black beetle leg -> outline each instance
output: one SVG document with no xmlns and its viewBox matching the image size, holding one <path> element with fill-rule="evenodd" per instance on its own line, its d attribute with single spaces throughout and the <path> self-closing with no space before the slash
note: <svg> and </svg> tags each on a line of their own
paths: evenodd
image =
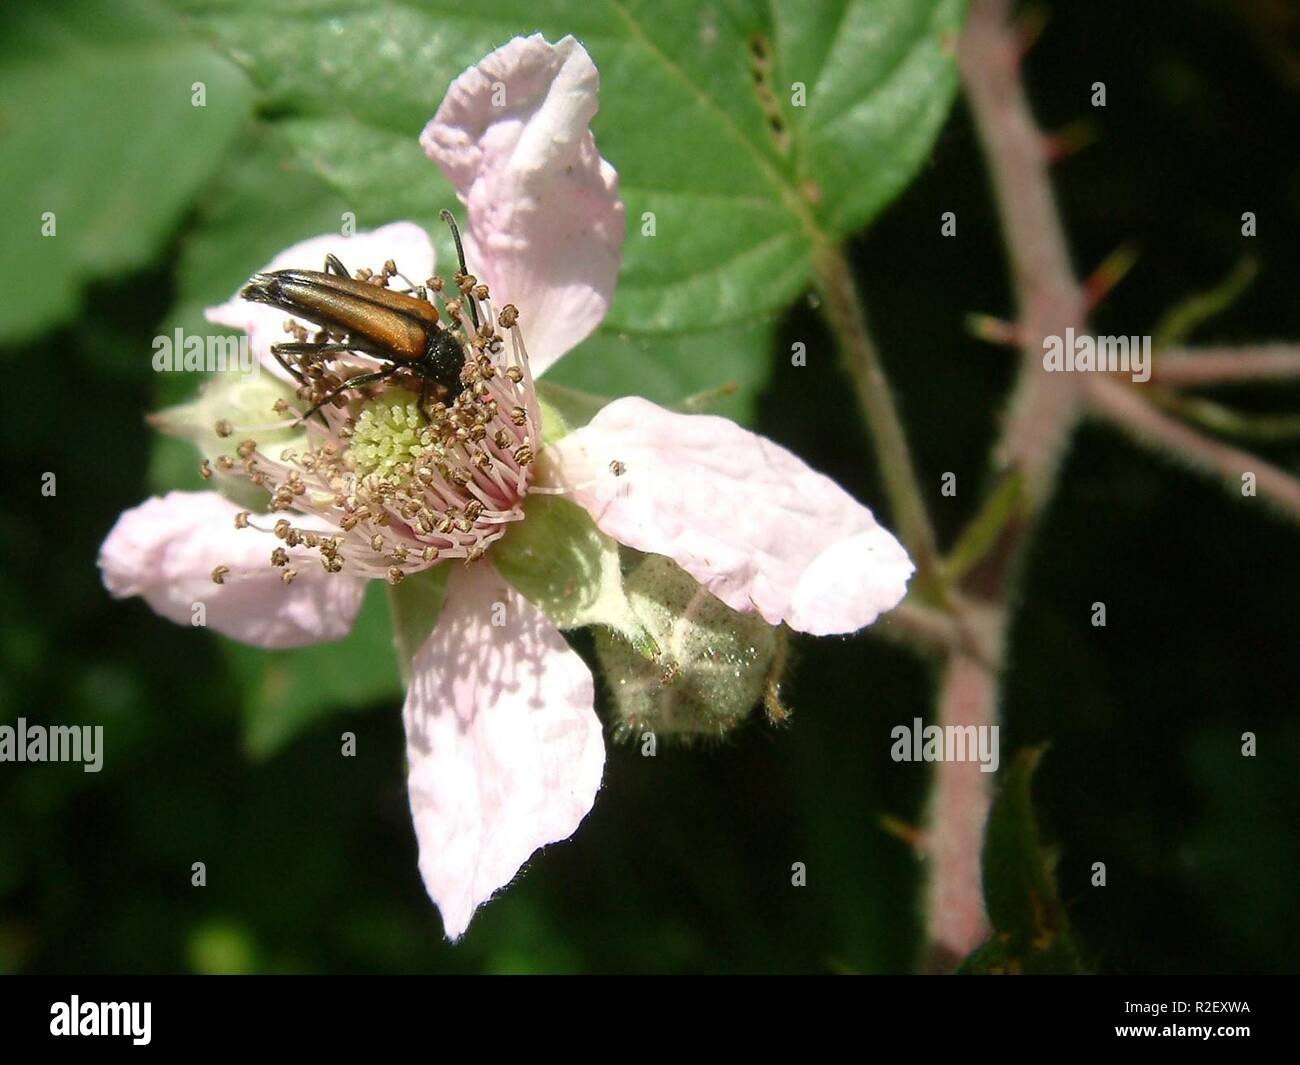
<svg viewBox="0 0 1300 1065">
<path fill-rule="evenodd" d="M 303 385 L 307 383 L 299 370 L 289 364 L 283 356 L 287 355 L 318 354 L 330 352 L 345 352 L 354 350 L 350 345 L 327 343 L 301 342 L 285 342 L 271 345 L 271 351 L 284 369 Z"/>
<path fill-rule="evenodd" d="M 332 390 L 298 419 L 304 421 L 334 398 L 347 389 L 359 387 L 386 379 L 396 373 L 403 368 L 401 364 L 395 363 L 379 371 L 362 374 L 345 381 Z"/>
<path fill-rule="evenodd" d="M 285 346 L 280 344 L 273 344 L 271 347 L 271 352 L 283 368 L 295 379 L 301 384 L 305 385 L 306 381 L 300 370 L 295 367 L 290 365 L 284 357 L 284 354 L 281 349 Z"/>
</svg>

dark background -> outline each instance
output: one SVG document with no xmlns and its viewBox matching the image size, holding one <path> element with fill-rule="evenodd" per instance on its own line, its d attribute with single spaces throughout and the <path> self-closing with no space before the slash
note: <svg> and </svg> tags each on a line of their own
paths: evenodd
<svg viewBox="0 0 1300 1065">
<path fill-rule="evenodd" d="M 636 747 L 613 747 L 597 806 L 572 841 L 552 848 L 479 915 L 462 945 L 448 947 L 419 880 L 405 792 L 399 707 L 388 700 L 327 716 L 268 759 L 249 758 L 240 739 L 240 691 L 215 637 L 162 622 L 140 601 L 110 602 L 94 568 L 97 547 L 118 513 L 146 496 L 150 438 L 140 414 L 156 405 L 154 375 L 139 357 L 174 298 L 169 264 L 92 288 L 76 326 L 7 352 L 0 448 L 7 499 L 0 517 L 0 718 L 106 724 L 110 755 L 98 776 L 73 765 L 0 765 L 0 971 L 905 971 L 918 952 L 920 864 L 879 822 L 881 815 L 920 820 L 927 770 L 888 760 L 890 726 L 929 712 L 929 666 L 875 636 L 797 642 L 790 727 L 774 730 L 756 718 L 726 742 L 641 757 Z M 1300 721 L 1297 717 L 1297 532 L 1258 500 L 1241 500 L 1097 426 L 1081 431 L 1028 566 L 1010 651 L 1002 765 L 1021 744 L 1050 743 L 1036 786 L 1045 837 L 1059 848 L 1061 890 L 1090 966 L 1101 972 L 1268 972 L 1296 970 Z M 1057 167 L 1058 190 L 1081 275 L 1126 241 L 1141 249 L 1140 262 L 1094 317 L 1097 332 L 1148 333 L 1171 304 L 1216 284 L 1248 253 L 1262 273 L 1234 306 L 1196 333 L 1197 342 L 1300 338 L 1295 278 L 1300 270 L 1300 30 L 1292 4 L 1147 1 L 1057 4 L 1026 69 L 1037 115 L 1047 130 L 1089 118 L 1099 139 Z M 971 513 L 1015 356 L 965 335 L 967 312 L 1011 313 L 1002 249 L 969 116 L 959 101 L 924 174 L 851 249 L 875 332 L 894 381 L 926 485 L 956 471 L 959 497 L 934 502 L 945 544 Z M 868 501 L 883 498 L 848 389 L 829 393 L 780 357 L 794 337 L 829 348 L 819 317 L 802 305 L 785 320 L 757 426 Z M 1246 408 L 1294 410 L 1297 389 L 1272 388 L 1224 396 Z M 1300 471 L 1300 446 L 1281 443 L 1262 452 L 1285 468 Z M 960 238 L 942 240 L 936 219 L 956 210 Z M 359 757 L 337 756 L 342 730 L 358 733 Z M 59 471 L 58 497 L 39 497 L 44 470 Z M 1259 237 L 1242 239 L 1240 214 L 1257 212 Z M 190 888 L 190 863 L 207 863 L 208 887 Z M 1257 733 L 1259 757 L 1242 759 L 1240 734 Z M 791 862 L 807 863 L 808 887 L 790 887 Z M 1096 80 L 1107 83 L 1107 109 L 1087 105 Z M 1106 862 L 1108 887 L 1089 886 L 1092 862 Z M 1095 600 L 1108 604 L 1106 628 L 1088 623 Z"/>
</svg>

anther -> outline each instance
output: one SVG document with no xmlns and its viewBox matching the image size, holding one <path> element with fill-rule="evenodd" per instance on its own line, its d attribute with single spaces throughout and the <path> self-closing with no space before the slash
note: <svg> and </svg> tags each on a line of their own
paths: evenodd
<svg viewBox="0 0 1300 1065">
<path fill-rule="evenodd" d="M 226 576 L 230 573 L 230 566 L 222 564 L 217 566 L 212 571 L 211 576 L 212 582 L 218 585 L 222 585 Z"/>
</svg>

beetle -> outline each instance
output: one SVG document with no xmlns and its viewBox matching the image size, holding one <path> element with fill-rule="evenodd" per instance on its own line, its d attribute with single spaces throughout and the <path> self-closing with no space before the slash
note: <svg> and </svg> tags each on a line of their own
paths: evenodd
<svg viewBox="0 0 1300 1065">
<path fill-rule="evenodd" d="M 324 396 L 299 419 L 305 420 L 345 390 L 379 382 L 406 370 L 422 380 L 422 407 L 431 385 L 439 386 L 448 402 L 464 390 L 460 375 L 467 356 L 462 341 L 440 321 L 439 311 L 429 300 L 353 278 L 337 256 L 326 255 L 325 270 L 286 269 L 255 274 L 239 294 L 246 300 L 267 304 L 308 320 L 332 334 L 346 334 L 344 342 L 306 342 L 273 344 L 271 350 L 284 368 L 302 383 L 303 375 L 286 361 L 285 355 L 323 355 L 354 351 L 387 363 L 383 368 L 354 375 Z M 440 213 L 451 227 L 462 275 L 467 273 L 460 236 L 449 210 Z M 475 328 L 480 324 L 473 299 L 467 303 Z"/>
</svg>

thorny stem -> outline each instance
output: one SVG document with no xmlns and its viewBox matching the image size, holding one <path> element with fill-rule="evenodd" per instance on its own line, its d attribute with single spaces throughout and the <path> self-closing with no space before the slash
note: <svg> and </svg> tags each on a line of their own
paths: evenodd
<svg viewBox="0 0 1300 1065">
<path fill-rule="evenodd" d="M 1012 271 L 1019 318 L 1010 331 L 1020 346 L 1020 368 L 1003 429 L 993 455 L 996 471 L 1018 479 L 1018 499 L 998 537 L 960 587 L 947 589 L 946 606 L 952 625 L 936 703 L 941 723 L 986 726 L 996 722 L 1009 606 L 1029 535 L 1052 493 L 1069 437 L 1085 412 L 1095 413 L 1223 478 L 1239 492 L 1242 472 L 1254 472 L 1259 493 L 1300 519 L 1300 482 L 1258 457 L 1207 437 L 1156 409 L 1134 389 L 1115 379 L 1046 373 L 1041 363 L 1043 338 L 1087 330 L 1087 297 L 1070 264 L 1067 242 L 1050 181 L 1045 140 L 1033 119 L 1018 69 L 1023 42 L 1009 20 L 1011 0 L 973 0 L 958 50 L 965 94 L 983 146 Z M 948 970 L 990 934 L 983 898 L 980 862 L 984 824 L 991 804 L 989 775 L 970 762 L 938 762 L 923 846 L 931 864 L 925 916 L 928 939 L 927 968 Z M 1153 375 L 1165 385 L 1203 385 L 1300 377 L 1300 347 L 1276 345 L 1185 354 L 1163 352 Z M 860 391 L 880 370 L 868 343 L 858 376 Z"/>
<path fill-rule="evenodd" d="M 823 298 L 827 319 L 843 354 L 880 463 L 885 487 L 901 538 L 917 567 L 917 586 L 925 588 L 935 567 L 936 544 L 904 431 L 895 404 L 891 388 L 870 335 L 849 264 L 840 248 L 828 243 L 822 246 L 818 259 L 819 288 Z"/>
<path fill-rule="evenodd" d="M 1119 381 L 1099 377 L 1089 382 L 1088 395 L 1091 410 L 1142 441 L 1170 452 L 1199 469 L 1222 478 L 1229 491 L 1241 497 L 1242 473 L 1254 473 L 1258 496 L 1270 501 L 1295 520 L 1300 520 L 1300 481 L 1258 456 L 1205 435 L 1155 408 L 1131 386 Z"/>
<path fill-rule="evenodd" d="M 1018 519 L 1008 522 L 987 563 L 971 574 L 970 587 L 984 599 L 966 601 L 959 620 L 984 648 L 983 655 L 951 650 L 941 677 L 938 706 L 941 723 L 986 727 L 995 724 L 998 709 L 1008 602 L 1033 523 L 1052 493 L 1062 454 L 1081 411 L 1080 387 L 1071 375 L 1046 373 L 1041 364 L 1042 338 L 1086 327 L 1086 296 L 1074 274 L 1049 175 L 1043 136 L 1034 122 L 1019 74 L 1020 40 L 1008 20 L 1010 0 L 974 0 L 958 51 L 966 97 L 984 148 L 1010 260 L 1019 315 L 1015 333 L 1021 347 L 1019 374 L 993 462 L 999 471 L 1020 476 Z M 930 806 L 926 845 L 930 864 L 925 916 L 928 938 L 927 967 L 947 968 L 978 946 L 990 934 L 981 887 L 980 857 L 984 824 L 991 803 L 990 778 L 971 762 L 939 762 Z"/>
</svg>

